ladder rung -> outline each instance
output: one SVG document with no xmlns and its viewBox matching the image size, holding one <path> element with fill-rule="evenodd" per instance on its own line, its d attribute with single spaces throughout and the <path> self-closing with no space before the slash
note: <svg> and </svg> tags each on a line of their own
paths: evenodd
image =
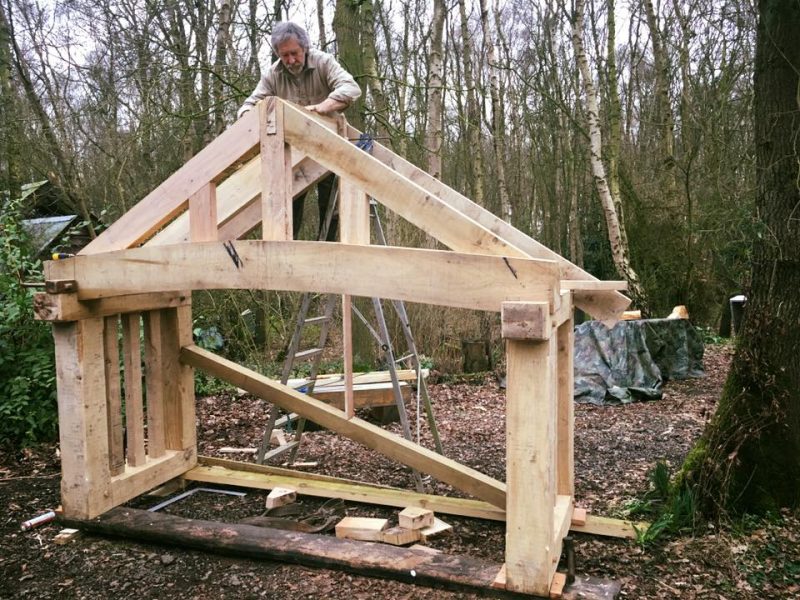
<svg viewBox="0 0 800 600">
<path fill-rule="evenodd" d="M 414 357 L 414 354 L 412 353 L 402 357 L 395 360 L 395 363 L 400 363 L 405 361 L 409 359 Z"/>
<path fill-rule="evenodd" d="M 304 324 L 307 325 L 320 324 L 318 323 L 330 322 L 333 318 L 325 315 L 320 316 L 309 318 L 304 320 Z"/>
<path fill-rule="evenodd" d="M 293 441 L 286 444 L 273 449 L 265 454 L 263 461 L 264 462 L 274 457 L 284 453 L 290 450 L 299 445 L 300 441 Z"/>
<path fill-rule="evenodd" d="M 283 416 L 277 419 L 275 423 L 275 427 L 283 427 L 288 424 L 298 419 L 300 417 L 295 413 L 291 413 L 291 414 Z"/>
<path fill-rule="evenodd" d="M 320 348 L 313 348 L 298 352 L 294 356 L 295 360 L 303 360 L 311 358 L 322 353 L 324 351 Z"/>
</svg>

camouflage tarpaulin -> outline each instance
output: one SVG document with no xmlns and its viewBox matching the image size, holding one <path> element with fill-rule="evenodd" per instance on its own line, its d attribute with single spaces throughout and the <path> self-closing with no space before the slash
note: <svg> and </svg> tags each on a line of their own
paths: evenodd
<svg viewBox="0 0 800 600">
<path fill-rule="evenodd" d="M 611 330 L 598 321 L 590 321 L 577 326 L 575 334 L 575 401 L 596 403 L 624 403 L 640 400 L 661 398 L 661 382 L 666 379 L 681 379 L 704 376 L 702 367 L 703 345 L 701 336 L 686 319 L 649 319 L 645 320 L 619 321 Z"/>
</svg>

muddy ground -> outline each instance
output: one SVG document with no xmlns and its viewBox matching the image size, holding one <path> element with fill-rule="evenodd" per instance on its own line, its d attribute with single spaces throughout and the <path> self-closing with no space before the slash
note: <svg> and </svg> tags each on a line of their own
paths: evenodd
<svg viewBox="0 0 800 600">
<path fill-rule="evenodd" d="M 322 569 L 217 556 L 200 552 L 86 535 L 61 546 L 53 542 L 61 528 L 54 522 L 23 533 L 20 523 L 59 504 L 59 463 L 56 445 L 0 454 L 0 598 L 169 598 L 173 599 L 328 598 L 352 600 L 374 598 L 474 598 L 476 594 L 438 590 Z M 613 579 L 622 583 L 621 598 L 800 598 L 800 547 L 797 515 L 787 513 L 773 518 L 709 525 L 701 535 L 667 536 L 648 543 L 577 535 L 578 572 Z M 714 411 L 730 361 L 731 348 L 719 345 L 706 347 L 706 378 L 666 383 L 663 400 L 612 407 L 576 406 L 576 502 L 599 515 L 622 517 L 641 500 L 649 486 L 647 474 L 660 460 L 677 468 Z M 429 386 L 447 455 L 497 478 L 504 478 L 504 396 L 493 377 L 474 383 L 437 383 Z M 233 458 L 220 448 L 256 446 L 266 410 L 262 400 L 230 393 L 198 400 L 200 454 Z M 410 488 L 413 482 L 407 470 L 358 445 L 323 430 L 305 435 L 299 460 L 319 463 L 315 472 Z M 503 562 L 503 524 L 466 518 L 444 517 L 455 528 L 451 534 L 429 542 L 436 549 Z M 181 516 L 231 522 L 263 513 L 266 492 L 248 490 L 243 498 L 199 492 L 163 510 Z M 392 517 L 396 510 L 348 503 L 347 515 Z M 307 514 L 318 510 L 322 501 L 300 497 L 299 504 Z M 428 492 L 454 494 L 448 485 L 427 481 Z M 130 504 L 145 509 L 161 500 L 144 495 Z M 412 428 L 416 432 L 415 406 L 409 406 Z M 431 444 L 423 421 L 421 432 L 423 444 Z"/>
</svg>

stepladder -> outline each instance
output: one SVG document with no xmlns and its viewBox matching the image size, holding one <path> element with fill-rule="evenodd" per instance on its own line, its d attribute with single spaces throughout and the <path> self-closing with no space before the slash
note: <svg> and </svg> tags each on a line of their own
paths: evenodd
<svg viewBox="0 0 800 600">
<path fill-rule="evenodd" d="M 405 304 L 401 301 L 372 298 L 373 322 L 353 304 L 352 313 L 361 321 L 380 349 L 380 359 L 387 370 L 376 373 L 359 374 L 351 378 L 350 385 L 391 385 L 394 403 L 404 438 L 414 440 L 405 404 L 408 388 L 414 388 L 416 392 L 416 441 L 420 440 L 421 414 L 424 407 L 426 421 L 437 452 L 444 454 L 425 378 L 427 374 L 419 355 Z M 288 345 L 280 382 L 312 396 L 317 388 L 322 393 L 330 391 L 332 387 L 345 385 L 347 375 L 321 376 L 320 371 L 323 354 L 339 299 L 336 295 L 316 295 L 307 292 L 301 299 L 293 334 Z M 269 449 L 274 428 L 281 425 L 289 430 L 296 415 L 288 414 L 280 417 L 278 408 L 271 405 L 266 429 L 256 456 L 257 462 L 262 463 L 289 452 L 288 464 L 294 463 L 306 424 L 305 419 L 298 417 L 292 441 L 278 444 L 277 448 Z M 396 358 L 395 347 L 387 326 L 383 303 L 387 303 L 394 309 L 406 348 L 402 356 Z M 370 199 L 370 228 L 375 242 L 385 246 L 386 242 L 376 200 Z M 319 240 L 325 240 L 339 202 L 338 186 L 334 185 L 327 212 L 319 229 Z M 307 376 L 298 380 L 289 380 L 296 366 L 300 361 L 308 361 Z M 368 152 L 372 144 L 371 138 L 362 135 L 357 146 Z M 304 338 L 317 340 L 310 348 L 301 348 Z M 419 473 L 413 472 L 417 488 L 422 490 L 422 481 Z M 316 336 L 305 335 L 308 328 L 318 327 Z M 316 307 L 318 314 L 311 315 L 312 307 Z M 343 303 L 342 310 L 348 312 Z"/>
</svg>

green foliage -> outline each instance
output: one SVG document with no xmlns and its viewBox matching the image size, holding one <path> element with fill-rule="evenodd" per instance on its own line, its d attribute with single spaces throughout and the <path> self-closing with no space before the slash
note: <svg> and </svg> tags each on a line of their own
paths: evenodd
<svg viewBox="0 0 800 600">
<path fill-rule="evenodd" d="M 641 528 L 634 526 L 636 533 L 636 540 L 643 548 L 651 545 L 664 536 L 692 529 L 695 525 L 696 509 L 695 497 L 693 491 L 685 486 L 677 486 L 672 482 L 669 467 L 665 462 L 659 461 L 656 465 L 648 474 L 650 488 L 641 499 L 637 499 L 627 505 L 626 512 L 629 517 L 645 517 L 651 520 L 650 526 L 646 528 Z"/>
<path fill-rule="evenodd" d="M 49 325 L 34 320 L 31 293 L 22 284 L 22 279 L 41 280 L 41 263 L 32 259 L 27 237 L 20 225 L 21 218 L 18 201 L 9 201 L 0 215 L 0 444 L 25 445 L 54 438 L 57 431 L 57 412 L 54 355 L 54 347 Z"/>
</svg>

